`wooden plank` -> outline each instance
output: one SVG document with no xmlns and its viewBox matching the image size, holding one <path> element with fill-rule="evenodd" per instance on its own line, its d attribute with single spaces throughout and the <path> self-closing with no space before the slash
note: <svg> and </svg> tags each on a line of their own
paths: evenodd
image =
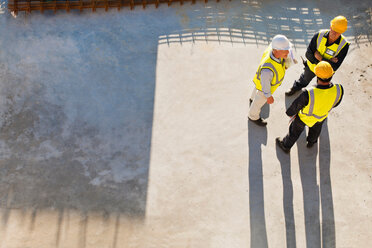
<svg viewBox="0 0 372 248">
<path fill-rule="evenodd" d="M 134 1 L 132 0 L 130 2 L 130 9 L 133 10 L 134 8 Z"/>
<path fill-rule="evenodd" d="M 30 13 L 31 13 L 31 0 L 26 1 L 28 2 L 27 12 Z"/>
<path fill-rule="evenodd" d="M 42 0 L 9 0 L 8 7 L 9 10 L 16 14 L 20 11 L 24 11 L 29 13 L 36 10 L 43 12 L 47 10 L 52 10 L 55 14 L 57 10 L 65 10 L 68 12 L 71 10 L 78 10 L 81 12 L 85 9 L 90 9 L 94 12 L 99 8 L 104 8 L 106 12 L 110 8 L 116 8 L 119 10 L 123 7 L 130 7 L 130 9 L 134 9 L 135 6 L 140 5 L 144 8 L 149 4 L 155 4 L 156 9 L 161 3 L 167 3 L 169 7 L 173 2 L 180 2 L 181 6 L 185 2 L 190 1 L 188 2 L 196 3 L 196 0 L 54 0 L 50 1 Z M 204 0 L 205 4 L 209 0 Z M 218 2 L 220 1 L 216 0 Z"/>
<path fill-rule="evenodd" d="M 118 11 L 120 11 L 122 6 L 122 1 L 120 0 L 118 2 Z"/>
<path fill-rule="evenodd" d="M 14 0 L 14 12 L 16 16 L 18 13 L 18 5 L 17 7 L 18 3 L 18 0 Z"/>
<path fill-rule="evenodd" d="M 69 12 L 70 11 L 69 0 L 66 0 L 66 11 Z"/>
</svg>

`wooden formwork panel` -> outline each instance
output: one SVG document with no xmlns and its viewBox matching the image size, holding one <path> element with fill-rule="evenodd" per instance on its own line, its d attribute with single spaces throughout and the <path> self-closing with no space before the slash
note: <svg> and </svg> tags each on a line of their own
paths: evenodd
<svg viewBox="0 0 372 248">
<path fill-rule="evenodd" d="M 195 3 L 197 0 L 8 0 L 8 9 L 16 14 L 20 11 L 25 11 L 30 13 L 32 11 L 38 11 L 51 10 L 55 12 L 58 10 L 64 10 L 68 12 L 71 10 L 78 10 L 82 11 L 85 9 L 92 9 L 93 13 L 96 9 L 101 8 L 105 9 L 106 11 L 110 8 L 116 8 L 119 10 L 124 7 L 129 7 L 133 10 L 135 6 L 141 6 L 145 9 L 148 4 L 153 4 L 157 8 L 161 4 L 168 4 L 169 7 L 173 3 L 177 2 L 182 5 L 185 2 L 190 2 Z M 207 3 L 209 0 L 198 0 L 200 1 Z M 215 1 L 219 3 L 219 0 Z"/>
</svg>

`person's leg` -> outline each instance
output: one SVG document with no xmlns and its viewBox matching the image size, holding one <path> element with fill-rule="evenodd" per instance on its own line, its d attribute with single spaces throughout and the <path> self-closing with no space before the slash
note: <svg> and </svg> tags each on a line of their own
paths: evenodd
<svg viewBox="0 0 372 248">
<path fill-rule="evenodd" d="M 322 122 L 318 122 L 313 126 L 309 128 L 309 130 L 307 138 L 307 147 L 311 147 L 317 142 L 318 138 L 320 135 L 323 123 L 325 122 L 323 120 Z"/>
<path fill-rule="evenodd" d="M 315 76 L 315 75 L 306 64 L 304 68 L 304 72 L 301 74 L 299 79 L 294 81 L 293 85 L 291 89 L 285 93 L 288 96 L 290 96 L 299 91 L 303 88 L 307 86 Z"/>
<path fill-rule="evenodd" d="M 310 69 L 307 65 L 304 68 L 304 72 L 303 72 L 298 80 L 294 81 L 293 87 L 300 90 L 301 89 L 307 86 L 310 82 L 315 76 L 315 75 Z"/>
<path fill-rule="evenodd" d="M 288 149 L 290 149 L 294 144 L 297 140 L 304 129 L 305 125 L 297 115 L 296 117 L 291 124 L 289 128 L 289 132 L 283 139 L 283 146 Z"/>
<path fill-rule="evenodd" d="M 262 92 L 256 89 L 254 89 L 254 94 L 252 94 L 251 99 L 253 99 L 253 101 L 249 109 L 249 113 L 248 115 L 249 119 L 254 120 L 252 121 L 260 119 L 260 115 L 261 109 L 266 102 L 267 101 L 266 98 Z"/>
<path fill-rule="evenodd" d="M 251 102 L 252 102 L 255 97 L 257 90 L 255 86 L 252 91 L 252 93 L 249 99 Z"/>
</svg>

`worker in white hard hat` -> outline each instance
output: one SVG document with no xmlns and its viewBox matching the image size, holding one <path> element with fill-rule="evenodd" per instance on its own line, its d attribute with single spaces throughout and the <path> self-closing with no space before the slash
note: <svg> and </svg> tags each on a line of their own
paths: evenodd
<svg viewBox="0 0 372 248">
<path fill-rule="evenodd" d="M 322 126 L 328 115 L 331 110 L 339 105 L 342 100 L 344 92 L 342 85 L 338 84 L 333 84 L 331 81 L 334 71 L 329 62 L 321 61 L 315 66 L 314 70 L 317 77 L 317 86 L 311 89 L 303 91 L 291 105 L 287 110 L 286 113 L 292 119 L 288 134 L 282 139 L 280 137 L 276 138 L 276 143 L 285 153 L 289 153 L 291 148 L 304 130 L 305 126 L 309 127 L 307 138 L 307 147 L 310 148 L 315 145 L 321 132 Z"/>
<path fill-rule="evenodd" d="M 265 51 L 262 57 L 257 71 L 253 80 L 255 87 L 249 100 L 250 104 L 248 119 L 256 124 L 260 126 L 266 126 L 267 122 L 263 120 L 260 116 L 261 109 L 265 103 L 271 104 L 275 101 L 272 95 L 278 87 L 282 84 L 285 74 L 286 69 L 293 63 L 296 63 L 291 47 L 292 46 L 288 39 L 283 35 L 276 35 L 269 46 Z"/>
<path fill-rule="evenodd" d="M 342 34 L 347 30 L 347 19 L 343 16 L 336 16 L 330 23 L 330 29 L 325 29 L 320 31 L 314 35 L 307 49 L 306 54 L 307 61 L 304 61 L 304 71 L 301 75 L 299 79 L 294 81 L 293 85 L 290 90 L 285 93 L 288 96 L 290 96 L 301 90 L 302 88 L 306 87 L 315 76 L 314 67 L 321 61 L 325 61 L 329 62 L 335 72 L 339 68 L 347 54 L 350 44 Z"/>
</svg>

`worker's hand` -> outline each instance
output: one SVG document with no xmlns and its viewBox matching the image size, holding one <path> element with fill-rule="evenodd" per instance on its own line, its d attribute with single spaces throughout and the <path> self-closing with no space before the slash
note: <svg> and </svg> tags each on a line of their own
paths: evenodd
<svg viewBox="0 0 372 248">
<path fill-rule="evenodd" d="M 274 99 L 271 95 L 268 99 L 267 97 L 267 102 L 268 104 L 272 104 L 274 101 Z"/>
<path fill-rule="evenodd" d="M 319 61 L 322 61 L 323 57 L 321 55 L 317 50 L 314 54 L 315 58 Z"/>
<path fill-rule="evenodd" d="M 336 57 L 334 57 L 330 59 L 332 61 L 330 62 L 337 63 L 338 62 L 338 58 Z"/>
<path fill-rule="evenodd" d="M 292 123 L 296 117 L 298 115 L 294 115 L 290 117 L 289 123 Z"/>
</svg>

